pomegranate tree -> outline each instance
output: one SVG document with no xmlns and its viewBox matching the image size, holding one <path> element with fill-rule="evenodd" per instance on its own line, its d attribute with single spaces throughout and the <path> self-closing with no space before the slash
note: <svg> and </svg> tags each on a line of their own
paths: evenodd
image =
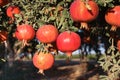
<svg viewBox="0 0 120 80">
<path fill-rule="evenodd" d="M 57 38 L 56 42 L 58 50 L 59 50 L 66 53 L 66 54 L 69 58 L 71 56 L 73 51 L 77 50 L 79 48 L 81 44 L 81 40 L 80 36 L 76 33 L 71 31 L 66 31 L 61 33 L 60 33 L 58 37 Z"/>
<path fill-rule="evenodd" d="M 92 0 L 74 0 L 74 1 L 70 6 L 70 12 L 71 18 L 74 20 L 72 21 L 81 22 L 81 27 L 87 29 L 88 29 L 88 27 L 87 23 L 94 20 L 95 18 L 96 20 L 96 16 L 97 17 L 99 12 L 99 8 L 97 4 L 97 3 Z"/>
<path fill-rule="evenodd" d="M 120 16 L 120 6 L 115 6 L 112 8 L 108 9 L 105 15 L 105 18 L 106 22 L 112 26 L 111 30 L 114 30 L 112 31 L 116 30 L 117 27 L 120 27 L 120 18 L 117 16 Z"/>
<path fill-rule="evenodd" d="M 44 70 L 50 69 L 53 65 L 54 63 L 54 57 L 51 53 L 37 52 L 36 52 L 33 57 L 33 63 L 36 68 L 38 68 L 40 73 L 44 74 Z"/>
<path fill-rule="evenodd" d="M 55 41 L 58 35 L 58 31 L 56 27 L 52 25 L 44 25 L 42 26 L 38 29 L 36 33 L 36 37 L 40 42 L 47 43 L 51 43 Z"/>
<path fill-rule="evenodd" d="M 26 24 L 22 24 L 22 25 L 17 26 L 17 28 L 15 32 L 15 35 L 17 39 L 24 42 L 24 44 L 28 43 L 26 42 L 33 39 L 35 35 L 35 33 L 34 28 L 30 25 Z"/>
</svg>

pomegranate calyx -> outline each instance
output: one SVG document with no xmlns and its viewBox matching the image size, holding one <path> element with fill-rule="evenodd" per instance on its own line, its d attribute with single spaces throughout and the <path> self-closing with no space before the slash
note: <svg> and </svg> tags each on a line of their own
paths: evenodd
<svg viewBox="0 0 120 80">
<path fill-rule="evenodd" d="M 111 31 L 116 31 L 117 27 L 116 26 L 112 26 L 110 30 Z"/>
<path fill-rule="evenodd" d="M 86 22 L 81 22 L 81 24 L 80 29 L 84 29 L 89 30 L 88 25 Z"/>
<path fill-rule="evenodd" d="M 66 52 L 67 57 L 70 58 L 72 56 L 72 52 Z"/>
<path fill-rule="evenodd" d="M 22 46 L 29 46 L 30 44 L 26 41 L 28 40 L 23 40 L 22 42 Z"/>
<path fill-rule="evenodd" d="M 45 75 L 44 72 L 44 70 L 40 69 L 39 69 L 38 73 L 43 74 L 41 75 Z"/>
<path fill-rule="evenodd" d="M 90 12 L 92 9 L 91 7 L 86 1 L 85 6 Z"/>
<path fill-rule="evenodd" d="M 67 55 L 66 62 L 67 64 L 70 63 L 71 60 L 72 52 L 67 52 L 66 55 Z"/>
</svg>

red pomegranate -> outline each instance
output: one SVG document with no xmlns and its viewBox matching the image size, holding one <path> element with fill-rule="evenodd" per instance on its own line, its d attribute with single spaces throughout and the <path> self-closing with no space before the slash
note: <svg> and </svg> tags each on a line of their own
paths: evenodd
<svg viewBox="0 0 120 80">
<path fill-rule="evenodd" d="M 13 19 L 14 19 L 14 15 L 17 14 L 21 13 L 20 12 L 20 10 L 18 6 L 9 6 L 6 11 L 8 17 L 9 17 Z"/>
<path fill-rule="evenodd" d="M 0 0 L 0 6 L 3 6 L 9 3 L 9 0 Z"/>
<path fill-rule="evenodd" d="M 51 43 L 55 41 L 58 35 L 58 31 L 56 27 L 52 25 L 44 25 L 42 26 L 38 29 L 36 33 L 36 37 L 40 42 L 47 43 Z"/>
<path fill-rule="evenodd" d="M 30 25 L 26 24 L 22 24 L 22 25 L 17 26 L 17 28 L 15 32 L 15 35 L 18 40 L 21 40 L 26 42 L 33 39 L 35 35 L 35 31 L 33 27 Z"/>
<path fill-rule="evenodd" d="M 0 42 L 6 41 L 8 38 L 8 32 L 6 31 L 0 31 Z"/>
<path fill-rule="evenodd" d="M 88 27 L 87 23 L 94 20 L 94 18 L 95 20 L 98 15 L 99 13 L 99 8 L 97 4 L 95 4 L 97 3 L 92 0 L 85 0 L 87 1 L 83 0 L 74 0 L 74 1 L 70 6 L 70 15 L 73 20 L 77 22 L 81 22 L 81 27 L 87 29 L 88 29 Z"/>
<path fill-rule="evenodd" d="M 120 52 L 120 40 L 118 40 L 117 43 L 117 48 Z"/>
<path fill-rule="evenodd" d="M 71 31 L 67 31 L 60 33 L 58 37 L 57 38 L 56 43 L 58 50 L 59 50 L 66 53 L 67 56 L 70 57 L 73 51 L 77 50 L 80 46 L 81 44 L 81 40 L 80 36 L 76 33 Z"/>
<path fill-rule="evenodd" d="M 39 72 L 43 74 L 45 72 L 43 71 L 49 69 L 53 66 L 54 62 L 54 57 L 51 53 L 37 52 L 36 52 L 33 57 L 33 63 L 35 67 L 39 69 Z"/>
<path fill-rule="evenodd" d="M 112 8 L 108 9 L 105 15 L 105 18 L 106 22 L 112 26 L 111 30 L 114 30 L 112 31 L 116 30 L 117 27 L 120 27 L 120 17 L 119 19 L 120 13 L 120 6 L 115 6 Z"/>
</svg>

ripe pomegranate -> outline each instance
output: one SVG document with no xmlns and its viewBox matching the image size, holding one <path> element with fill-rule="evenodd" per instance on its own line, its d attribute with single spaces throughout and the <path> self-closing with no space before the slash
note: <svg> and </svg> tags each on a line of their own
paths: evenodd
<svg viewBox="0 0 120 80">
<path fill-rule="evenodd" d="M 9 3 L 9 0 L 0 0 L 0 6 L 3 6 Z"/>
<path fill-rule="evenodd" d="M 99 13 L 99 8 L 97 4 L 95 4 L 97 3 L 92 0 L 74 0 L 74 1 L 70 6 L 70 15 L 73 20 L 77 22 L 81 22 L 81 27 L 87 29 L 88 29 L 88 27 L 87 23 L 94 20 L 94 18 L 95 20 Z"/>
<path fill-rule="evenodd" d="M 8 37 L 8 35 L 7 31 L 0 31 L 0 42 L 6 41 Z"/>
<path fill-rule="evenodd" d="M 14 20 L 14 16 L 15 14 L 19 14 L 20 12 L 20 10 L 18 6 L 9 6 L 6 11 L 6 13 L 8 17 L 12 18 L 12 20 Z"/>
<path fill-rule="evenodd" d="M 44 25 L 42 26 L 37 30 L 36 34 L 36 38 L 41 42 L 46 43 L 50 43 L 55 41 L 58 35 L 58 31 L 56 27 L 52 25 Z"/>
<path fill-rule="evenodd" d="M 66 53 L 66 54 L 69 58 L 71 56 L 73 51 L 77 50 L 80 46 L 81 44 L 81 40 L 80 36 L 76 33 L 71 31 L 66 31 L 61 33 L 60 33 L 58 37 L 57 38 L 56 43 L 58 50 L 59 50 Z"/>
<path fill-rule="evenodd" d="M 37 52 L 36 52 L 33 57 L 33 65 L 37 68 L 38 68 L 40 73 L 44 74 L 44 70 L 50 69 L 53 65 L 54 63 L 54 57 L 51 53 Z"/>
<path fill-rule="evenodd" d="M 120 52 L 120 40 L 118 40 L 117 43 L 117 48 Z"/>
<path fill-rule="evenodd" d="M 17 26 L 17 28 L 15 32 L 15 35 L 18 40 L 22 40 L 26 43 L 28 41 L 33 39 L 35 35 L 35 31 L 33 27 L 30 25 L 26 24 L 22 24 L 22 25 Z"/>
<path fill-rule="evenodd" d="M 120 6 L 115 6 L 112 8 L 108 9 L 105 15 L 105 18 L 106 22 L 112 26 L 111 29 L 112 30 L 114 31 L 114 29 L 115 31 L 117 27 L 120 27 L 120 18 L 117 16 L 120 16 Z"/>
</svg>

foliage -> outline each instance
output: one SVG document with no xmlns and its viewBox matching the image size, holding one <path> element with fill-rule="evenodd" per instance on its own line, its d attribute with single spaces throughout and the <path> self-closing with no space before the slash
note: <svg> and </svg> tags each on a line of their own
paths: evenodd
<svg viewBox="0 0 120 80">
<path fill-rule="evenodd" d="M 116 47 L 114 45 L 113 39 L 110 40 L 112 40 L 111 43 L 112 45 L 108 48 L 107 53 L 102 56 L 99 61 L 100 65 L 100 67 L 101 65 L 105 72 L 107 71 L 107 76 L 103 75 L 105 76 L 101 76 L 101 80 L 114 80 L 118 78 L 119 78 L 119 73 L 120 75 L 119 71 L 120 73 L 120 59 L 119 61 L 120 57 L 120 52 L 117 50 L 116 52 Z"/>
<path fill-rule="evenodd" d="M 69 18 L 70 16 L 68 11 L 68 7 L 71 1 L 72 0 L 66 0 L 68 1 L 64 0 L 62 1 L 52 0 L 45 0 L 47 1 L 41 0 L 30 0 L 32 1 L 27 0 L 23 0 L 21 1 L 15 0 L 14 2 L 13 0 L 13 5 L 19 5 L 19 7 L 20 7 L 22 11 L 21 15 L 16 15 L 16 24 L 19 24 L 21 22 L 26 22 L 27 20 L 27 23 L 32 24 L 35 29 L 36 29 L 42 25 L 45 24 L 54 24 L 60 31 L 64 30 L 69 27 L 73 27 L 72 25 L 73 21 Z M 31 6 L 32 4 L 32 8 Z M 47 6 L 44 6 L 45 5 Z"/>
<path fill-rule="evenodd" d="M 115 2 L 112 0 L 96 0 L 96 1 L 99 5 L 104 7 L 108 6 L 109 7 L 113 7 L 115 5 L 113 3 Z"/>
</svg>

